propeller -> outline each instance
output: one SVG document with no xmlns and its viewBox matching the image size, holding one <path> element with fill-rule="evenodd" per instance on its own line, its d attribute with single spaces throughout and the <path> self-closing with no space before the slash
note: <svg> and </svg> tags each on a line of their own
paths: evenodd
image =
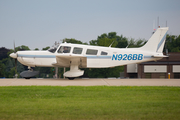
<svg viewBox="0 0 180 120">
<path fill-rule="evenodd" d="M 15 68 L 17 72 L 17 54 L 15 48 L 15 41 L 14 43 L 14 53 L 11 53 L 10 56 L 11 57 L 15 59 Z"/>
<path fill-rule="evenodd" d="M 15 41 L 14 43 L 14 53 L 16 54 L 15 63 L 15 67 L 17 73 L 17 54 L 15 48 Z"/>
</svg>

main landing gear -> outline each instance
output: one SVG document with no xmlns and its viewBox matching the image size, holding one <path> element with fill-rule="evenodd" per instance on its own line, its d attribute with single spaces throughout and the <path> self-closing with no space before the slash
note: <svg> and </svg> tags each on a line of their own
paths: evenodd
<svg viewBox="0 0 180 120">
<path fill-rule="evenodd" d="M 76 79 L 75 78 L 83 75 L 84 73 L 84 71 L 79 69 L 77 64 L 74 65 L 74 64 L 70 66 L 70 71 L 65 72 L 64 75 L 66 77 L 70 80 Z"/>
<path fill-rule="evenodd" d="M 74 80 L 76 78 L 74 77 L 66 77 L 70 80 Z"/>
</svg>

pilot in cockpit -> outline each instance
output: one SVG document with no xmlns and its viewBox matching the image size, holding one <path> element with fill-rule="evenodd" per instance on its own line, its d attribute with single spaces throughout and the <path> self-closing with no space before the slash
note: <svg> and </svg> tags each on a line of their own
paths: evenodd
<svg viewBox="0 0 180 120">
<path fill-rule="evenodd" d="M 69 51 L 67 47 L 64 47 L 63 53 L 68 53 Z"/>
</svg>

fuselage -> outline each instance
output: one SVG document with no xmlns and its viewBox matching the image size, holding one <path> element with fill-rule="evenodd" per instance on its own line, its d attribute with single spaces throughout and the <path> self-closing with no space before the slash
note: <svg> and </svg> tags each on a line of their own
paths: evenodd
<svg viewBox="0 0 180 120">
<path fill-rule="evenodd" d="M 145 62 L 149 61 L 153 61 L 159 59 L 152 56 L 157 53 L 146 51 L 144 51 L 140 48 L 118 48 L 104 47 L 87 45 L 75 44 L 65 43 L 63 43 L 53 50 L 41 51 L 18 51 L 17 53 L 17 57 L 18 61 L 24 65 L 32 67 L 38 66 L 45 67 L 53 67 L 56 65 L 53 63 L 57 63 L 57 57 L 61 57 L 68 56 L 72 58 L 75 57 L 82 57 L 85 59 L 84 64 L 80 67 L 87 68 L 104 68 L 111 67 L 120 66 L 128 64 Z M 59 65 L 59 67 L 70 67 L 70 62 L 69 64 Z"/>
</svg>

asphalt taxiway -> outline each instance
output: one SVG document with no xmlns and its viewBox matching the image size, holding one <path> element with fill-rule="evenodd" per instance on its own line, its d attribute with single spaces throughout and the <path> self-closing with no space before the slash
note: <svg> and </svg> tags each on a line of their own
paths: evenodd
<svg viewBox="0 0 180 120">
<path fill-rule="evenodd" d="M 29 80 L 25 79 L 21 78 L 23 79 L 0 79 L 0 86 L 180 86 L 180 79 L 102 79 L 104 78 L 98 79 L 76 79 L 72 80 L 64 79 L 27 79 Z"/>
</svg>

